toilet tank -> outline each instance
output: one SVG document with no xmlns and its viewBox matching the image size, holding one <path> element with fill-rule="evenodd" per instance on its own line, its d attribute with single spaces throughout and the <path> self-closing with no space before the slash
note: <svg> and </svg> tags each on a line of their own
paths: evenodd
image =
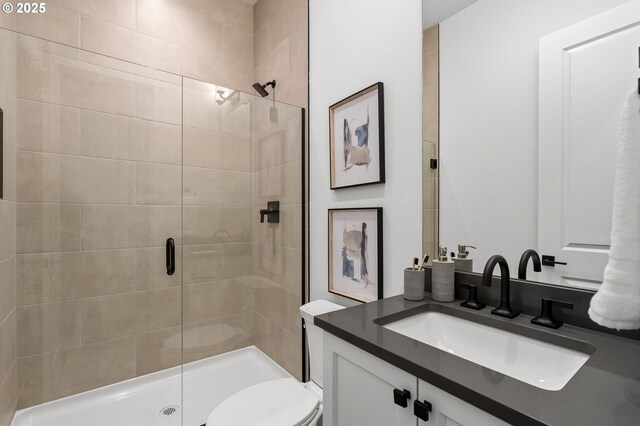
<svg viewBox="0 0 640 426">
<path fill-rule="evenodd" d="M 314 382 L 321 388 L 323 387 L 323 380 L 322 376 L 323 370 L 323 330 L 314 325 L 314 317 L 326 313 L 345 308 L 344 307 L 324 300 L 316 300 L 303 305 L 299 308 L 302 316 L 306 332 L 310 363 L 310 379 Z"/>
</svg>

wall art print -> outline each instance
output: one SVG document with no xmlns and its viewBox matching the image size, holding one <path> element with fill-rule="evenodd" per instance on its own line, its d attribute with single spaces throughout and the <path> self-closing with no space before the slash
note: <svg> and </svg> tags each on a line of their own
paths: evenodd
<svg viewBox="0 0 640 426">
<path fill-rule="evenodd" d="M 330 185 L 332 189 L 379 183 L 383 183 L 385 179 L 384 150 L 384 106 L 383 83 L 379 82 L 364 89 L 329 107 L 330 123 Z"/>
<path fill-rule="evenodd" d="M 383 298 L 382 225 L 382 207 L 370 208 L 330 209 L 328 213 L 329 279 L 329 292 L 363 302 L 369 302 Z"/>
</svg>

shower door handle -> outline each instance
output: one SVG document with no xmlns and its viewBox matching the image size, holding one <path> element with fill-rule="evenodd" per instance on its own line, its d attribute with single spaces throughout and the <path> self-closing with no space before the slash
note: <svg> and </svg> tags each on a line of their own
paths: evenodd
<svg viewBox="0 0 640 426">
<path fill-rule="evenodd" d="M 168 238 L 166 242 L 166 266 L 167 274 L 171 276 L 175 271 L 175 243 L 173 238 Z"/>
</svg>

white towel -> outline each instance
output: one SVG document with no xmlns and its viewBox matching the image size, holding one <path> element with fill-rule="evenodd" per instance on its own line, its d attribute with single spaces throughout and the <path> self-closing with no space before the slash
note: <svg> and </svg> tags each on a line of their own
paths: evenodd
<svg viewBox="0 0 640 426">
<path fill-rule="evenodd" d="M 593 321 L 605 327 L 619 329 L 640 329 L 640 97 L 635 91 L 629 97 L 626 104 L 622 128 L 622 137 L 617 149 L 617 160 L 615 178 L 611 240 L 609 260 L 604 272 L 604 280 L 600 288 L 591 300 L 589 315 Z"/>
</svg>

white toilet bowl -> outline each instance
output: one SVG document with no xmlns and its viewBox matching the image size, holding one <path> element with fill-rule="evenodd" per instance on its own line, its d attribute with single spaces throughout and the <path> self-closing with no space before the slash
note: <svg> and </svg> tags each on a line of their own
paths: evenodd
<svg viewBox="0 0 640 426">
<path fill-rule="evenodd" d="M 231 396 L 215 408 L 208 418 L 206 425 L 211 426 L 315 426 L 321 414 L 322 406 L 321 399 L 304 385 L 290 377 L 263 382 L 244 389 Z"/>
<path fill-rule="evenodd" d="M 229 397 L 215 408 L 208 417 L 206 426 L 316 426 L 321 419 L 323 410 L 322 401 L 322 330 L 313 324 L 313 316 L 337 310 L 344 307 L 322 300 L 318 300 L 303 305 L 300 309 L 307 334 L 310 360 L 311 381 L 303 384 L 292 378 L 277 379 L 263 382 L 244 389 Z"/>
</svg>

